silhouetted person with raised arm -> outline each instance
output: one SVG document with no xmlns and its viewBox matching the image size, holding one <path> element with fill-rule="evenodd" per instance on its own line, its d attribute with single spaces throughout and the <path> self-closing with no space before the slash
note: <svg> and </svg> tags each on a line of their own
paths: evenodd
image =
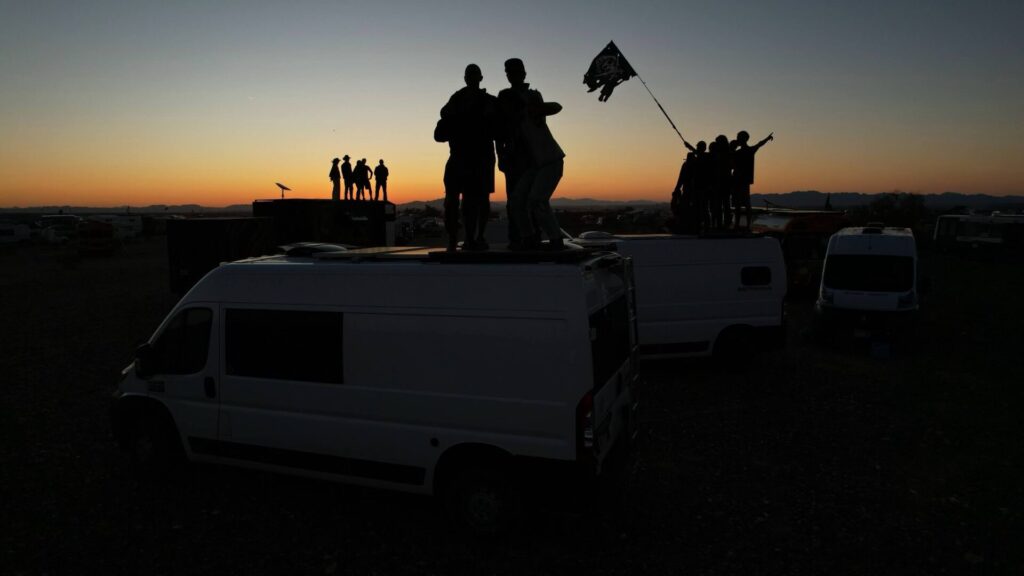
<svg viewBox="0 0 1024 576">
<path fill-rule="evenodd" d="M 561 230 L 550 206 L 550 200 L 563 174 L 565 154 L 552 135 L 545 118 L 558 113 L 563 109 L 559 103 L 545 102 L 540 92 L 532 89 L 525 83 L 526 71 L 521 60 L 514 58 L 506 61 L 505 70 L 512 87 L 501 92 L 512 105 L 507 109 L 503 108 L 503 114 L 511 113 L 504 118 L 506 129 L 512 133 L 514 164 L 525 168 L 508 197 L 510 218 L 518 228 L 518 241 L 512 240 L 510 248 L 516 250 L 527 250 L 541 248 L 541 241 L 538 229 L 548 237 L 550 249 L 564 249 Z"/>
<path fill-rule="evenodd" d="M 494 167 L 495 163 L 494 136 L 498 100 L 479 85 L 483 78 L 480 68 L 475 64 L 469 64 L 464 71 L 465 86 L 453 94 L 442 109 L 434 137 L 437 142 L 449 142 L 450 155 L 444 173 L 445 195 L 445 226 L 448 237 L 448 251 L 454 251 L 457 247 L 459 231 L 459 207 L 461 194 L 462 214 L 465 231 L 463 250 L 485 250 L 490 248 L 483 237 L 490 213 L 489 195 L 494 192 Z"/>
<path fill-rule="evenodd" d="M 340 159 L 335 157 L 332 161 L 332 166 L 329 175 L 329 179 L 332 183 L 332 200 L 340 200 L 340 189 L 341 173 L 339 169 L 339 165 Z"/>
<path fill-rule="evenodd" d="M 387 181 L 389 174 L 389 170 L 385 165 L 383 159 L 380 159 L 378 165 L 374 170 L 374 174 L 376 181 L 374 196 L 375 201 L 380 200 L 380 194 L 383 189 L 383 201 L 387 203 Z"/>
<path fill-rule="evenodd" d="M 735 211 L 735 227 L 739 230 L 741 211 L 745 206 L 747 219 L 745 228 L 750 229 L 752 213 L 750 198 L 750 188 L 754 181 L 754 157 L 758 149 L 773 139 L 773 132 L 753 146 L 747 145 L 750 137 L 746 131 L 740 131 L 737 135 L 735 148 L 733 154 L 733 204 Z"/>
<path fill-rule="evenodd" d="M 349 163 L 350 158 L 347 154 L 343 156 L 344 163 L 342 163 L 341 170 L 342 177 L 344 181 L 344 196 L 345 200 L 353 200 L 353 171 L 350 161 Z"/>
</svg>

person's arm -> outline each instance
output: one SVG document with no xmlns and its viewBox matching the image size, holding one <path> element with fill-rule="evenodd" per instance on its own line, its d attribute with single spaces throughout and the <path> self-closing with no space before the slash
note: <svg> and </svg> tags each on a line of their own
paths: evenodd
<svg viewBox="0 0 1024 576">
<path fill-rule="evenodd" d="M 766 138 L 765 138 L 756 144 L 753 148 L 758 149 L 765 144 L 770 141 L 774 141 L 773 132 L 766 137 Z"/>
<path fill-rule="evenodd" d="M 689 143 L 689 142 L 684 139 L 683 141 L 686 148 L 690 151 L 695 153 L 696 151 L 695 147 Z"/>
</svg>

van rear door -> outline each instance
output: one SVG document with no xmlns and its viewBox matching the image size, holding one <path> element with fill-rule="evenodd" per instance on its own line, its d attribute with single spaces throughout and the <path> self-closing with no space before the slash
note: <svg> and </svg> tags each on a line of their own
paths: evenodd
<svg viewBox="0 0 1024 576">
<path fill-rule="evenodd" d="M 602 305 L 589 314 L 593 387 L 588 399 L 581 401 L 577 416 L 580 433 L 579 456 L 586 458 L 593 458 L 599 471 L 602 462 L 616 443 L 629 440 L 635 420 L 632 388 L 636 377 L 634 368 L 637 349 L 635 297 L 630 259 L 615 255 L 603 258 L 597 264 L 601 271 L 595 273 L 595 281 L 608 296 Z"/>
</svg>

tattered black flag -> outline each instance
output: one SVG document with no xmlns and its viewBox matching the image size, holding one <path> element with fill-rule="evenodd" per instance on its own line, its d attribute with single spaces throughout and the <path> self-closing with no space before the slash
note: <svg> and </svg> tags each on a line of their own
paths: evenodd
<svg viewBox="0 0 1024 576">
<path fill-rule="evenodd" d="M 594 58 L 588 70 L 584 76 L 583 82 L 588 86 L 590 93 L 601 87 L 599 101 L 607 101 L 615 87 L 621 83 L 637 75 L 634 70 L 613 42 L 609 42 L 607 46 Z"/>
</svg>

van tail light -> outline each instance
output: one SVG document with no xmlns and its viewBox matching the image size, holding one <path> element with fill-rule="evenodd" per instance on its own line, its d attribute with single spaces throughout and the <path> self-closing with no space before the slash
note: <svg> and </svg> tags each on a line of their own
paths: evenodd
<svg viewBox="0 0 1024 576">
<path fill-rule="evenodd" d="M 900 295 L 897 302 L 897 306 L 900 308 L 912 308 L 916 303 L 916 293 L 912 291 L 907 293 Z"/>
<path fill-rule="evenodd" d="M 577 459 L 585 458 L 592 455 L 594 436 L 593 407 L 593 396 L 591 392 L 587 392 L 581 399 L 576 408 L 576 429 L 577 451 Z"/>
</svg>

